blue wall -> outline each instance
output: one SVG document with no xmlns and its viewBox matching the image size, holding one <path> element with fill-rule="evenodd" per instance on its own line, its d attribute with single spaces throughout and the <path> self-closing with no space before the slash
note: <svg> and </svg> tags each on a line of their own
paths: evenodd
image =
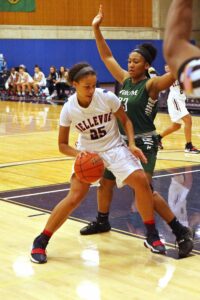
<svg viewBox="0 0 200 300">
<path fill-rule="evenodd" d="M 0 53 L 3 53 L 7 62 L 8 68 L 22 64 L 25 64 L 30 74 L 33 74 L 34 65 L 36 64 L 40 65 L 45 74 L 48 75 L 50 66 L 54 65 L 58 68 L 63 65 L 69 68 L 74 64 L 81 61 L 86 61 L 92 65 L 96 70 L 98 74 L 98 78 L 100 82 L 112 82 L 114 81 L 112 77 L 106 69 L 100 59 L 94 40 L 33 40 L 27 39 L 23 40 L 15 39 L 0 39 Z M 161 75 L 164 71 L 163 69 L 164 61 L 162 51 L 162 40 L 107 40 L 115 57 L 121 66 L 126 69 L 127 67 L 127 63 L 128 55 L 135 46 L 144 42 L 150 42 L 154 44 L 158 50 L 158 55 L 153 65 Z"/>
</svg>

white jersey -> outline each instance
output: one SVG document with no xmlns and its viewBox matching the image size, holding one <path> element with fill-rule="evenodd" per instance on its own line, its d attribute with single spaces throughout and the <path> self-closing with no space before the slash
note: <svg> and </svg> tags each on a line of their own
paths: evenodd
<svg viewBox="0 0 200 300">
<path fill-rule="evenodd" d="M 101 152 L 106 151 L 120 145 L 124 144 L 118 128 L 117 119 L 113 114 L 118 110 L 120 106 L 120 102 L 118 98 L 112 92 L 101 89 L 96 87 L 90 106 L 86 108 L 81 107 L 78 102 L 76 93 L 69 98 L 67 103 L 65 103 L 61 112 L 60 119 L 60 125 L 66 127 L 73 126 L 79 134 L 78 144 L 77 147 L 80 150 L 84 150 L 92 152 Z"/>
<path fill-rule="evenodd" d="M 31 77 L 29 73 L 25 72 L 21 73 L 19 73 L 19 76 L 18 83 L 32 83 L 33 82 L 33 78 Z"/>
<path fill-rule="evenodd" d="M 44 73 L 40 71 L 41 72 L 35 73 L 34 74 L 34 81 L 35 81 L 41 86 L 46 86 L 46 79 Z M 40 78 L 40 81 L 37 80 Z"/>
<path fill-rule="evenodd" d="M 16 83 L 17 83 L 18 79 L 18 72 L 16 71 L 13 73 L 11 73 L 7 80 L 5 84 L 5 88 L 8 89 L 9 89 L 9 85 L 12 84 L 12 85 Z"/>
</svg>

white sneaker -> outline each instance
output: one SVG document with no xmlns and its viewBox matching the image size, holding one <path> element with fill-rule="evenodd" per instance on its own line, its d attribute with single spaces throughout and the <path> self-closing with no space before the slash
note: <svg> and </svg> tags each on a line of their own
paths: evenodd
<svg viewBox="0 0 200 300">
<path fill-rule="evenodd" d="M 57 96 L 57 92 L 58 91 L 54 90 L 51 96 L 53 97 L 51 98 L 53 98 Z"/>
<path fill-rule="evenodd" d="M 55 89 L 52 94 L 45 99 L 47 100 L 51 100 L 55 97 L 57 96 L 57 91 Z"/>
</svg>

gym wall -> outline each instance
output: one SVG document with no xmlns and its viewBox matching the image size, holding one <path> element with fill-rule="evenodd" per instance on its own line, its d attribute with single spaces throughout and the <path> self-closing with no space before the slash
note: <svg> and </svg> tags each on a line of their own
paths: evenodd
<svg viewBox="0 0 200 300">
<path fill-rule="evenodd" d="M 99 5 L 102 4 L 106 13 L 105 15 L 104 26 L 137 27 L 152 27 L 152 0 L 86 0 L 46 0 L 48 1 L 40 0 L 36 0 L 36 11 L 31 13 L 15 13 L 1 12 L 0 15 L 1 24 L 10 25 L 42 25 L 65 26 L 91 26 L 91 21 L 96 14 L 99 8 Z"/>
<path fill-rule="evenodd" d="M 58 68 L 63 65 L 69 68 L 74 64 L 81 61 L 86 61 L 92 65 L 96 69 L 98 76 L 99 82 L 114 82 L 114 80 L 101 61 L 94 40 L 83 40 L 79 39 L 75 40 L 63 40 L 33 39 L 35 40 L 27 39 L 2 39 L 0 45 L 0 53 L 3 53 L 7 61 L 8 67 L 17 66 L 23 64 L 27 67 L 30 74 L 33 74 L 34 65 L 37 64 L 41 67 L 45 74 L 48 75 L 50 66 L 54 65 Z M 115 40 L 107 40 L 115 57 L 122 67 L 127 68 L 128 55 L 136 46 L 136 45 L 144 41 L 138 40 Z M 162 54 L 162 41 L 156 40 L 147 40 L 152 43 L 158 48 L 158 56 L 154 64 L 159 73 L 163 73 L 163 66 L 164 62 Z"/>
<path fill-rule="evenodd" d="M 50 65 L 54 65 L 58 68 L 62 65 L 70 67 L 75 63 L 81 61 L 89 61 L 97 71 L 101 82 L 113 82 L 113 79 L 104 66 L 100 59 L 97 51 L 91 26 L 91 22 L 98 10 L 100 2 L 103 4 L 105 15 L 102 27 L 102 31 L 110 46 L 114 55 L 121 65 L 126 69 L 127 63 L 128 53 L 138 44 L 143 42 L 150 41 L 158 48 L 158 56 L 154 64 L 160 75 L 165 71 L 163 70 L 164 60 L 162 54 L 162 41 L 164 29 L 164 21 L 170 1 L 156 0 L 83 0 L 47 0 L 49 1 L 36 0 L 36 11 L 32 13 L 16 13 L 0 12 L 0 53 L 3 53 L 7 61 L 9 68 L 21 64 L 25 64 L 32 75 L 35 63 L 41 66 L 46 75 L 48 74 Z M 195 5 L 199 7 L 199 2 L 195 0 Z M 197 27 L 199 21 L 194 21 Z M 195 28 L 195 33 L 199 32 Z"/>
</svg>

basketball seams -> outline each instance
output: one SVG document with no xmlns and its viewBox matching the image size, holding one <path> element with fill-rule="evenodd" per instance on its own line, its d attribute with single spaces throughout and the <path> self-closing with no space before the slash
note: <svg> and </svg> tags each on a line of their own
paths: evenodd
<svg viewBox="0 0 200 300">
<path fill-rule="evenodd" d="M 81 168 L 78 170 L 83 170 L 84 168 L 85 171 L 89 170 L 96 169 L 97 166 L 97 168 L 102 166 L 104 169 L 104 165 L 102 163 L 97 165 L 95 164 L 94 166 L 85 168 L 86 167 L 82 168 L 83 165 L 79 165 L 77 166 Z M 77 167 L 76 170 L 78 169 Z"/>
<path fill-rule="evenodd" d="M 80 165 L 83 165 L 92 159 L 91 158 L 90 155 L 87 160 L 82 161 L 83 157 L 80 158 Z"/>
<path fill-rule="evenodd" d="M 87 156 L 78 157 L 75 162 L 74 169 L 78 179 L 83 181 L 84 182 L 88 183 L 92 183 L 98 180 L 102 177 L 104 169 L 104 164 L 101 158 L 98 154 L 94 153 L 89 153 L 87 158 Z"/>
<path fill-rule="evenodd" d="M 90 157 L 86 160 L 82 161 L 81 159 L 83 159 L 83 155 L 80 159 L 81 160 L 79 160 L 81 165 L 83 165 L 87 163 L 89 161 L 90 161 L 96 157 L 99 161 L 100 162 L 101 162 L 101 158 L 99 158 L 97 154 L 92 155 L 90 156 L 89 154 Z M 94 166 L 97 166 L 95 163 Z"/>
</svg>

